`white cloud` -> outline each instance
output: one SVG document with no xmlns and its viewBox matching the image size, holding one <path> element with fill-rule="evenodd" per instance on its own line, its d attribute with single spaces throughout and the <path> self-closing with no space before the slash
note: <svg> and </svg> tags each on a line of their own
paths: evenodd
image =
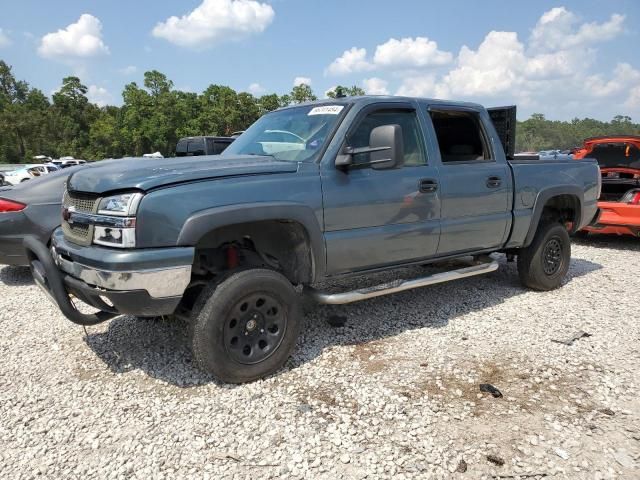
<svg viewBox="0 0 640 480">
<path fill-rule="evenodd" d="M 526 65 L 526 59 L 524 53 L 524 46 L 519 41 L 515 32 L 503 32 L 491 31 L 475 51 L 465 45 L 461 48 L 457 61 L 457 67 L 450 71 L 444 78 L 444 83 L 454 95 L 496 95 L 508 90 L 521 80 L 521 75 Z"/>
<path fill-rule="evenodd" d="M 614 70 L 611 79 L 607 81 L 599 74 L 586 77 L 584 83 L 586 91 L 591 95 L 597 97 L 605 97 L 625 93 L 635 86 L 640 87 L 640 72 L 627 63 L 619 63 Z"/>
<path fill-rule="evenodd" d="M 624 104 L 625 107 L 632 111 L 640 112 L 640 84 L 631 90 L 627 99 Z M 637 121 L 637 117 L 635 120 Z"/>
<path fill-rule="evenodd" d="M 68 25 L 65 29 L 61 29 L 56 32 L 48 33 L 42 37 L 38 51 L 41 56 L 47 58 L 69 59 L 80 58 L 86 58 L 109 53 L 109 49 L 102 40 L 102 25 L 99 19 L 89 14 L 82 14 L 79 18 L 77 22 Z"/>
<path fill-rule="evenodd" d="M 342 55 L 334 60 L 325 70 L 325 74 L 332 75 L 341 75 L 363 71 L 370 70 L 374 67 L 366 58 L 367 51 L 363 48 L 352 47 L 351 49 L 344 51 Z"/>
<path fill-rule="evenodd" d="M 401 68 L 405 69 L 435 67 L 449 64 L 453 59 L 453 55 L 449 52 L 439 50 L 436 42 L 425 37 L 407 38 L 398 39 L 393 38 L 377 46 L 372 60 L 367 58 L 367 50 L 363 48 L 353 47 L 334 60 L 325 70 L 325 75 L 344 75 L 356 72 L 395 68 Z"/>
<path fill-rule="evenodd" d="M 530 42 L 532 48 L 542 50 L 549 50 L 564 49 L 598 43 L 611 39 L 623 32 L 624 15 L 613 14 L 608 21 L 602 23 L 592 22 L 578 26 L 579 20 L 578 16 L 563 7 L 555 7 L 543 14 L 532 31 Z"/>
<path fill-rule="evenodd" d="M 312 82 L 311 78 L 302 76 L 298 76 L 297 78 L 296 76 L 293 82 L 293 86 L 306 85 L 311 86 Z"/>
<path fill-rule="evenodd" d="M 155 37 L 164 39 L 181 47 L 200 48 L 208 47 L 227 40 L 235 40 L 264 31 L 271 23 L 275 15 L 273 8 L 269 4 L 251 0 L 205 0 L 190 13 L 178 17 L 173 15 L 163 22 L 158 22 L 151 32 Z"/>
<path fill-rule="evenodd" d="M 87 97 L 90 102 L 94 103 L 100 107 L 102 107 L 112 103 L 113 97 L 110 93 L 106 88 L 94 85 L 89 85 L 87 93 Z"/>
<path fill-rule="evenodd" d="M 449 98 L 450 94 L 446 86 L 438 83 L 435 74 L 428 74 L 426 75 L 406 77 L 396 93 L 398 95 L 416 97 L 424 97 Z"/>
<path fill-rule="evenodd" d="M 252 83 L 248 86 L 247 91 L 250 93 L 254 95 L 259 95 L 265 92 L 266 90 L 265 88 L 258 83 Z"/>
<path fill-rule="evenodd" d="M 10 38 L 7 33 L 5 33 L 1 27 L 0 30 L 0 48 L 11 46 L 12 42 Z"/>
<path fill-rule="evenodd" d="M 424 37 L 417 37 L 415 38 L 403 38 L 399 40 L 392 38 L 385 43 L 377 46 L 374 56 L 373 61 L 376 66 L 383 67 L 424 67 L 444 65 L 450 63 L 453 59 L 453 55 L 449 52 L 440 51 L 436 42 Z"/>
<path fill-rule="evenodd" d="M 624 19 L 622 15 L 613 14 L 604 22 L 581 23 L 577 16 L 564 8 L 557 8 L 544 13 L 536 24 L 527 42 L 520 41 L 516 32 L 490 31 L 477 47 L 462 46 L 451 68 L 422 70 L 415 68 L 402 72 L 402 80 L 396 93 L 402 95 L 474 100 L 482 103 L 515 102 L 526 112 L 539 111 L 566 118 L 583 115 L 601 118 L 618 113 L 632 114 L 636 120 L 640 113 L 640 71 L 627 63 L 619 63 L 613 71 L 593 73 L 598 57 L 598 44 L 609 40 L 624 31 Z"/>
<path fill-rule="evenodd" d="M 388 81 L 375 77 L 363 79 L 363 87 L 366 93 L 370 95 L 389 95 L 388 85 Z"/>
<path fill-rule="evenodd" d="M 126 76 L 132 75 L 136 73 L 138 69 L 137 68 L 137 67 L 133 65 L 129 65 L 118 70 L 119 73 Z"/>
</svg>

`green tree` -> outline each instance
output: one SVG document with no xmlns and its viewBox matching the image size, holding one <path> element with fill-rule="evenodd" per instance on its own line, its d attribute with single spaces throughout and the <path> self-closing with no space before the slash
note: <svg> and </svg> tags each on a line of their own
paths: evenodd
<svg viewBox="0 0 640 480">
<path fill-rule="evenodd" d="M 312 88 L 306 84 L 301 84 L 294 87 L 289 95 L 291 103 L 295 103 L 297 104 L 317 100 L 317 98 L 313 92 Z"/>
<path fill-rule="evenodd" d="M 248 93 L 239 93 L 227 86 L 212 84 L 201 94 L 176 90 L 172 81 L 156 69 L 145 73 L 142 87 L 133 82 L 125 86 L 122 93 L 122 107 L 108 106 L 100 108 L 87 99 L 88 89 L 77 76 L 64 77 L 61 88 L 53 95 L 51 102 L 39 89 L 31 88 L 27 82 L 16 79 L 9 65 L 0 59 L 0 162 L 20 163 L 32 161 L 34 155 L 43 154 L 53 156 L 72 155 L 78 158 L 96 159 L 138 155 L 159 150 L 166 156 L 173 153 L 178 139 L 182 136 L 203 135 L 229 135 L 235 131 L 244 130 L 261 115 L 281 107 L 317 99 L 309 85 L 298 85 L 285 95 L 267 94 L 257 98 Z M 622 134 L 640 135 L 640 125 L 627 115 L 615 115 L 611 121 L 605 122 L 589 118 L 560 121 L 547 120 L 543 113 L 533 113 L 529 119 L 517 123 L 516 142 L 517 151 L 565 148 L 581 145 L 584 139 L 591 136 Z M 327 93 L 328 97 L 363 95 L 364 91 L 355 85 L 350 87 L 340 86 Z"/>
<path fill-rule="evenodd" d="M 71 76 L 63 79 L 62 87 L 52 96 L 53 101 L 50 116 L 53 140 L 55 144 L 53 150 L 55 155 L 70 155 L 80 159 L 84 154 L 89 144 L 89 125 L 99 116 L 99 108 L 95 105 L 90 103 L 86 96 L 87 87 L 83 85 L 78 77 Z"/>
<path fill-rule="evenodd" d="M 332 90 L 331 90 L 326 93 L 327 97 L 331 98 L 335 98 L 351 96 L 360 96 L 365 95 L 365 91 L 361 88 L 354 84 L 352 87 L 346 87 L 339 85 Z"/>
<path fill-rule="evenodd" d="M 261 96 L 258 100 L 258 104 L 260 115 L 274 110 L 280 107 L 280 100 L 277 94 L 270 94 Z"/>
</svg>

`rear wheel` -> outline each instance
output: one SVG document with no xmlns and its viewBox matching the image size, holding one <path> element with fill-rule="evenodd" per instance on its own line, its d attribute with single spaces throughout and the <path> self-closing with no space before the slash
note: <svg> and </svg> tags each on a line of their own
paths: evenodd
<svg viewBox="0 0 640 480">
<path fill-rule="evenodd" d="M 194 320 L 192 332 L 192 347 L 195 360 L 202 369 L 229 383 L 242 383 L 264 377 L 278 370 L 286 361 L 295 345 L 302 316 L 300 298 L 287 278 L 274 271 L 263 269 L 249 269 L 232 274 L 213 289 L 207 289 L 201 294 L 208 297 Z"/>
<path fill-rule="evenodd" d="M 558 288 L 561 284 L 568 271 L 571 255 L 571 247 L 570 238 L 566 229 L 563 225 L 557 222 L 547 222 L 539 226 L 531 245 L 521 250 L 518 255 L 518 271 L 520 280 L 524 286 L 537 290 L 546 291 Z"/>
</svg>

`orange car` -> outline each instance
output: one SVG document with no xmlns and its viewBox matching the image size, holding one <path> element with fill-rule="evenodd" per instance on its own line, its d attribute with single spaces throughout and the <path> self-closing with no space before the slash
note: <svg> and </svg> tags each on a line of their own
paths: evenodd
<svg viewBox="0 0 640 480">
<path fill-rule="evenodd" d="M 584 231 L 595 233 L 599 233 L 640 236 L 640 136 L 618 136 L 595 137 L 584 140 L 584 147 L 574 152 L 574 159 L 595 158 L 600 166 L 602 178 L 602 191 L 598 204 L 600 215 L 596 222 L 586 227 Z"/>
</svg>

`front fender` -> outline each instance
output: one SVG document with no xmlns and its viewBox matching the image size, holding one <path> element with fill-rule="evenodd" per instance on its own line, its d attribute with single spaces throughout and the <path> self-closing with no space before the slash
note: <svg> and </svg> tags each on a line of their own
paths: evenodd
<svg viewBox="0 0 640 480">
<path fill-rule="evenodd" d="M 314 278 L 323 277 L 326 270 L 326 259 L 324 237 L 316 216 L 313 210 L 308 206 L 290 202 L 256 202 L 258 203 L 239 204 L 216 207 L 197 212 L 188 218 L 181 229 L 177 242 L 177 246 L 194 246 L 207 234 L 219 228 L 243 223 L 272 220 L 279 220 L 294 221 L 302 225 L 305 229 L 309 239 L 314 267 Z"/>
</svg>

